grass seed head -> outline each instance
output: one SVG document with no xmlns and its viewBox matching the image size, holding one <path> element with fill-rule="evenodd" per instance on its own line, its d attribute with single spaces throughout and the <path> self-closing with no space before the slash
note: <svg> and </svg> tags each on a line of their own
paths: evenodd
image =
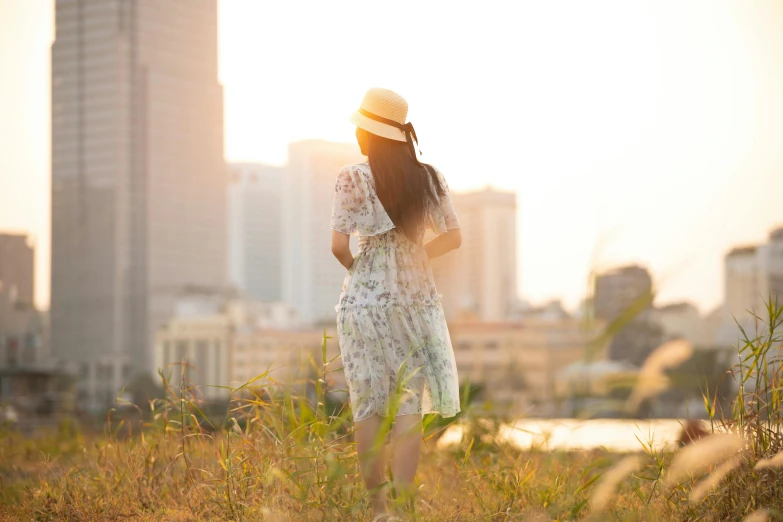
<svg viewBox="0 0 783 522">
<path fill-rule="evenodd" d="M 767 522 L 769 519 L 769 514 L 768 510 L 764 509 L 760 509 L 755 511 L 742 520 L 745 522 Z"/>
<path fill-rule="evenodd" d="M 754 469 L 759 470 L 769 468 L 774 468 L 783 467 L 783 450 L 775 455 L 769 458 L 759 460 L 756 465 Z"/>
<path fill-rule="evenodd" d="M 698 503 L 726 477 L 729 473 L 740 465 L 744 457 L 742 454 L 738 454 L 728 460 L 719 466 L 705 479 L 696 486 L 692 491 L 689 499 L 692 504 Z"/>
<path fill-rule="evenodd" d="M 636 411 L 641 403 L 646 399 L 658 394 L 669 386 L 669 380 L 664 373 L 667 369 L 676 367 L 691 358 L 693 351 L 693 344 L 681 339 L 667 342 L 655 349 L 645 360 L 639 372 L 637 383 L 626 403 L 626 410 L 631 411 Z"/>
<path fill-rule="evenodd" d="M 664 482 L 668 486 L 673 486 L 689 475 L 697 475 L 714 465 L 725 460 L 742 449 L 745 441 L 741 435 L 734 433 L 716 433 L 703 438 L 687 446 L 676 453 Z"/>
<path fill-rule="evenodd" d="M 607 508 L 610 502 L 616 495 L 616 491 L 619 484 L 623 479 L 641 467 L 643 463 L 643 459 L 641 455 L 633 455 L 624 458 L 604 473 L 592 493 L 590 504 L 594 512 L 602 511 Z"/>
</svg>

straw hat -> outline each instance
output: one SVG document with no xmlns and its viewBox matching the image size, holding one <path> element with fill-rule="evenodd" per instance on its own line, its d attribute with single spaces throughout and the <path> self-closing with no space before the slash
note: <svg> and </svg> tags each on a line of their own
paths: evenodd
<svg viewBox="0 0 783 522">
<path fill-rule="evenodd" d="M 398 141 L 407 141 L 405 134 L 399 126 L 405 126 L 408 109 L 408 103 L 402 96 L 390 90 L 381 88 L 370 88 L 366 93 L 363 99 L 359 110 L 355 111 L 350 118 L 351 122 L 362 129 L 382 137 Z M 392 123 L 382 122 L 389 119 Z"/>
<path fill-rule="evenodd" d="M 390 90 L 381 88 L 371 88 L 366 92 L 359 109 L 350 116 L 350 121 L 359 127 L 373 134 L 396 141 L 407 142 L 412 155 L 416 159 L 416 153 L 412 141 L 418 142 L 412 123 L 406 123 L 408 108 L 408 103 L 402 96 Z"/>
</svg>

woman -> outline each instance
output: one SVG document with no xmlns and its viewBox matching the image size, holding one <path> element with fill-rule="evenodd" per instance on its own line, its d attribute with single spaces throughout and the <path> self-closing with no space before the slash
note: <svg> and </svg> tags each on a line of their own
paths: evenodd
<svg viewBox="0 0 783 522">
<path fill-rule="evenodd" d="M 407 499 L 411 495 L 422 442 L 422 414 L 436 412 L 451 418 L 460 411 L 458 375 L 453 350 L 429 261 L 460 246 L 461 234 L 445 180 L 439 170 L 418 161 L 413 143 L 417 138 L 411 123 L 406 123 L 408 106 L 404 98 L 389 90 L 374 88 L 367 91 L 359 110 L 352 115 L 361 152 L 369 158 L 366 163 L 344 166 L 338 174 L 331 217 L 333 254 L 348 271 L 336 308 L 338 338 L 355 424 L 355 437 L 363 475 L 371 500 L 375 522 L 389 517 L 383 490 L 386 458 L 382 429 L 392 424 L 392 472 L 396 491 Z M 348 244 L 351 234 L 359 236 L 359 250 L 354 258 Z M 426 228 L 439 235 L 425 244 L 423 239 Z"/>
</svg>

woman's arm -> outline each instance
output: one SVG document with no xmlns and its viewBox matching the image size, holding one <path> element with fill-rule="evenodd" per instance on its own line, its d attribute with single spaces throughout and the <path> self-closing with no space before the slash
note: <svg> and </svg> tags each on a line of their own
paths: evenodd
<svg viewBox="0 0 783 522">
<path fill-rule="evenodd" d="M 446 233 L 439 235 L 425 244 L 425 249 L 429 258 L 431 260 L 459 247 L 462 241 L 460 228 L 453 228 L 446 231 Z"/>
<path fill-rule="evenodd" d="M 333 254 L 346 269 L 350 269 L 353 263 L 354 258 L 350 250 L 350 236 L 332 229 L 331 248 Z"/>
</svg>

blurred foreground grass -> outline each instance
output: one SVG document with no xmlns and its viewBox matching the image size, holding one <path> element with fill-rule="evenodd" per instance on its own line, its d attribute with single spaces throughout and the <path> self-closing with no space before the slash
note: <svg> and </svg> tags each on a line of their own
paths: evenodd
<svg viewBox="0 0 783 522">
<path fill-rule="evenodd" d="M 164 379 L 167 395 L 144 406 L 123 405 L 123 412 L 136 411 L 136 421 L 123 419 L 120 411 L 111 412 L 103 434 L 85 435 L 65 421 L 57 431 L 29 439 L 8 430 L 0 434 L 0 516 L 9 520 L 315 520 L 371 520 L 366 491 L 360 476 L 349 411 L 328 408 L 325 373 L 314 381 L 315 400 L 286 393 L 262 393 L 250 384 L 230 391 L 232 400 L 224 418 L 217 422 L 203 414 L 201 391 L 183 382 L 174 388 Z M 742 520 L 754 515 L 759 520 L 783 520 L 783 422 L 781 364 L 783 308 L 770 304 L 767 318 L 758 321 L 754 335 L 743 331 L 733 376 L 739 386 L 731 414 L 718 419 L 710 393 L 705 389 L 704 402 L 716 431 L 733 433 L 710 436 L 684 450 L 664 454 L 642 439 L 637 454 L 626 456 L 605 451 L 554 453 L 520 449 L 491 437 L 502 418 L 480 423 L 481 412 L 467 406 L 456 420 L 465 426 L 466 434 L 458 445 L 440 449 L 435 445 L 446 424 L 432 415 L 425 418 L 425 442 L 417 476 L 418 494 L 415 511 L 408 518 L 421 521 L 538 520 Z M 328 366 L 323 348 L 322 369 Z"/>
<path fill-rule="evenodd" d="M 118 432 L 111 436 L 92 438 L 51 435 L 35 440 L 25 440 L 18 436 L 5 436 L 0 444 L 0 476 L 2 480 L 2 513 L 16 520 L 371 520 L 354 450 L 348 437 L 328 432 L 323 442 L 307 441 L 314 434 L 304 427 L 301 440 L 294 432 L 289 440 L 278 440 L 262 427 L 186 439 L 176 430 L 132 436 Z M 429 442 L 422 453 L 417 480 L 420 488 L 415 517 L 419 520 L 569 520 L 587 515 L 590 493 L 596 480 L 621 457 L 602 451 L 582 453 L 521 452 L 507 445 L 476 442 L 480 439 L 470 437 L 458 447 L 439 449 Z M 677 506 L 688 499 L 685 487 L 669 499 L 654 495 L 655 481 L 639 477 L 622 486 L 606 519 L 633 520 L 680 520 Z M 651 456 L 642 475 L 653 477 L 657 474 L 657 457 Z"/>
</svg>

